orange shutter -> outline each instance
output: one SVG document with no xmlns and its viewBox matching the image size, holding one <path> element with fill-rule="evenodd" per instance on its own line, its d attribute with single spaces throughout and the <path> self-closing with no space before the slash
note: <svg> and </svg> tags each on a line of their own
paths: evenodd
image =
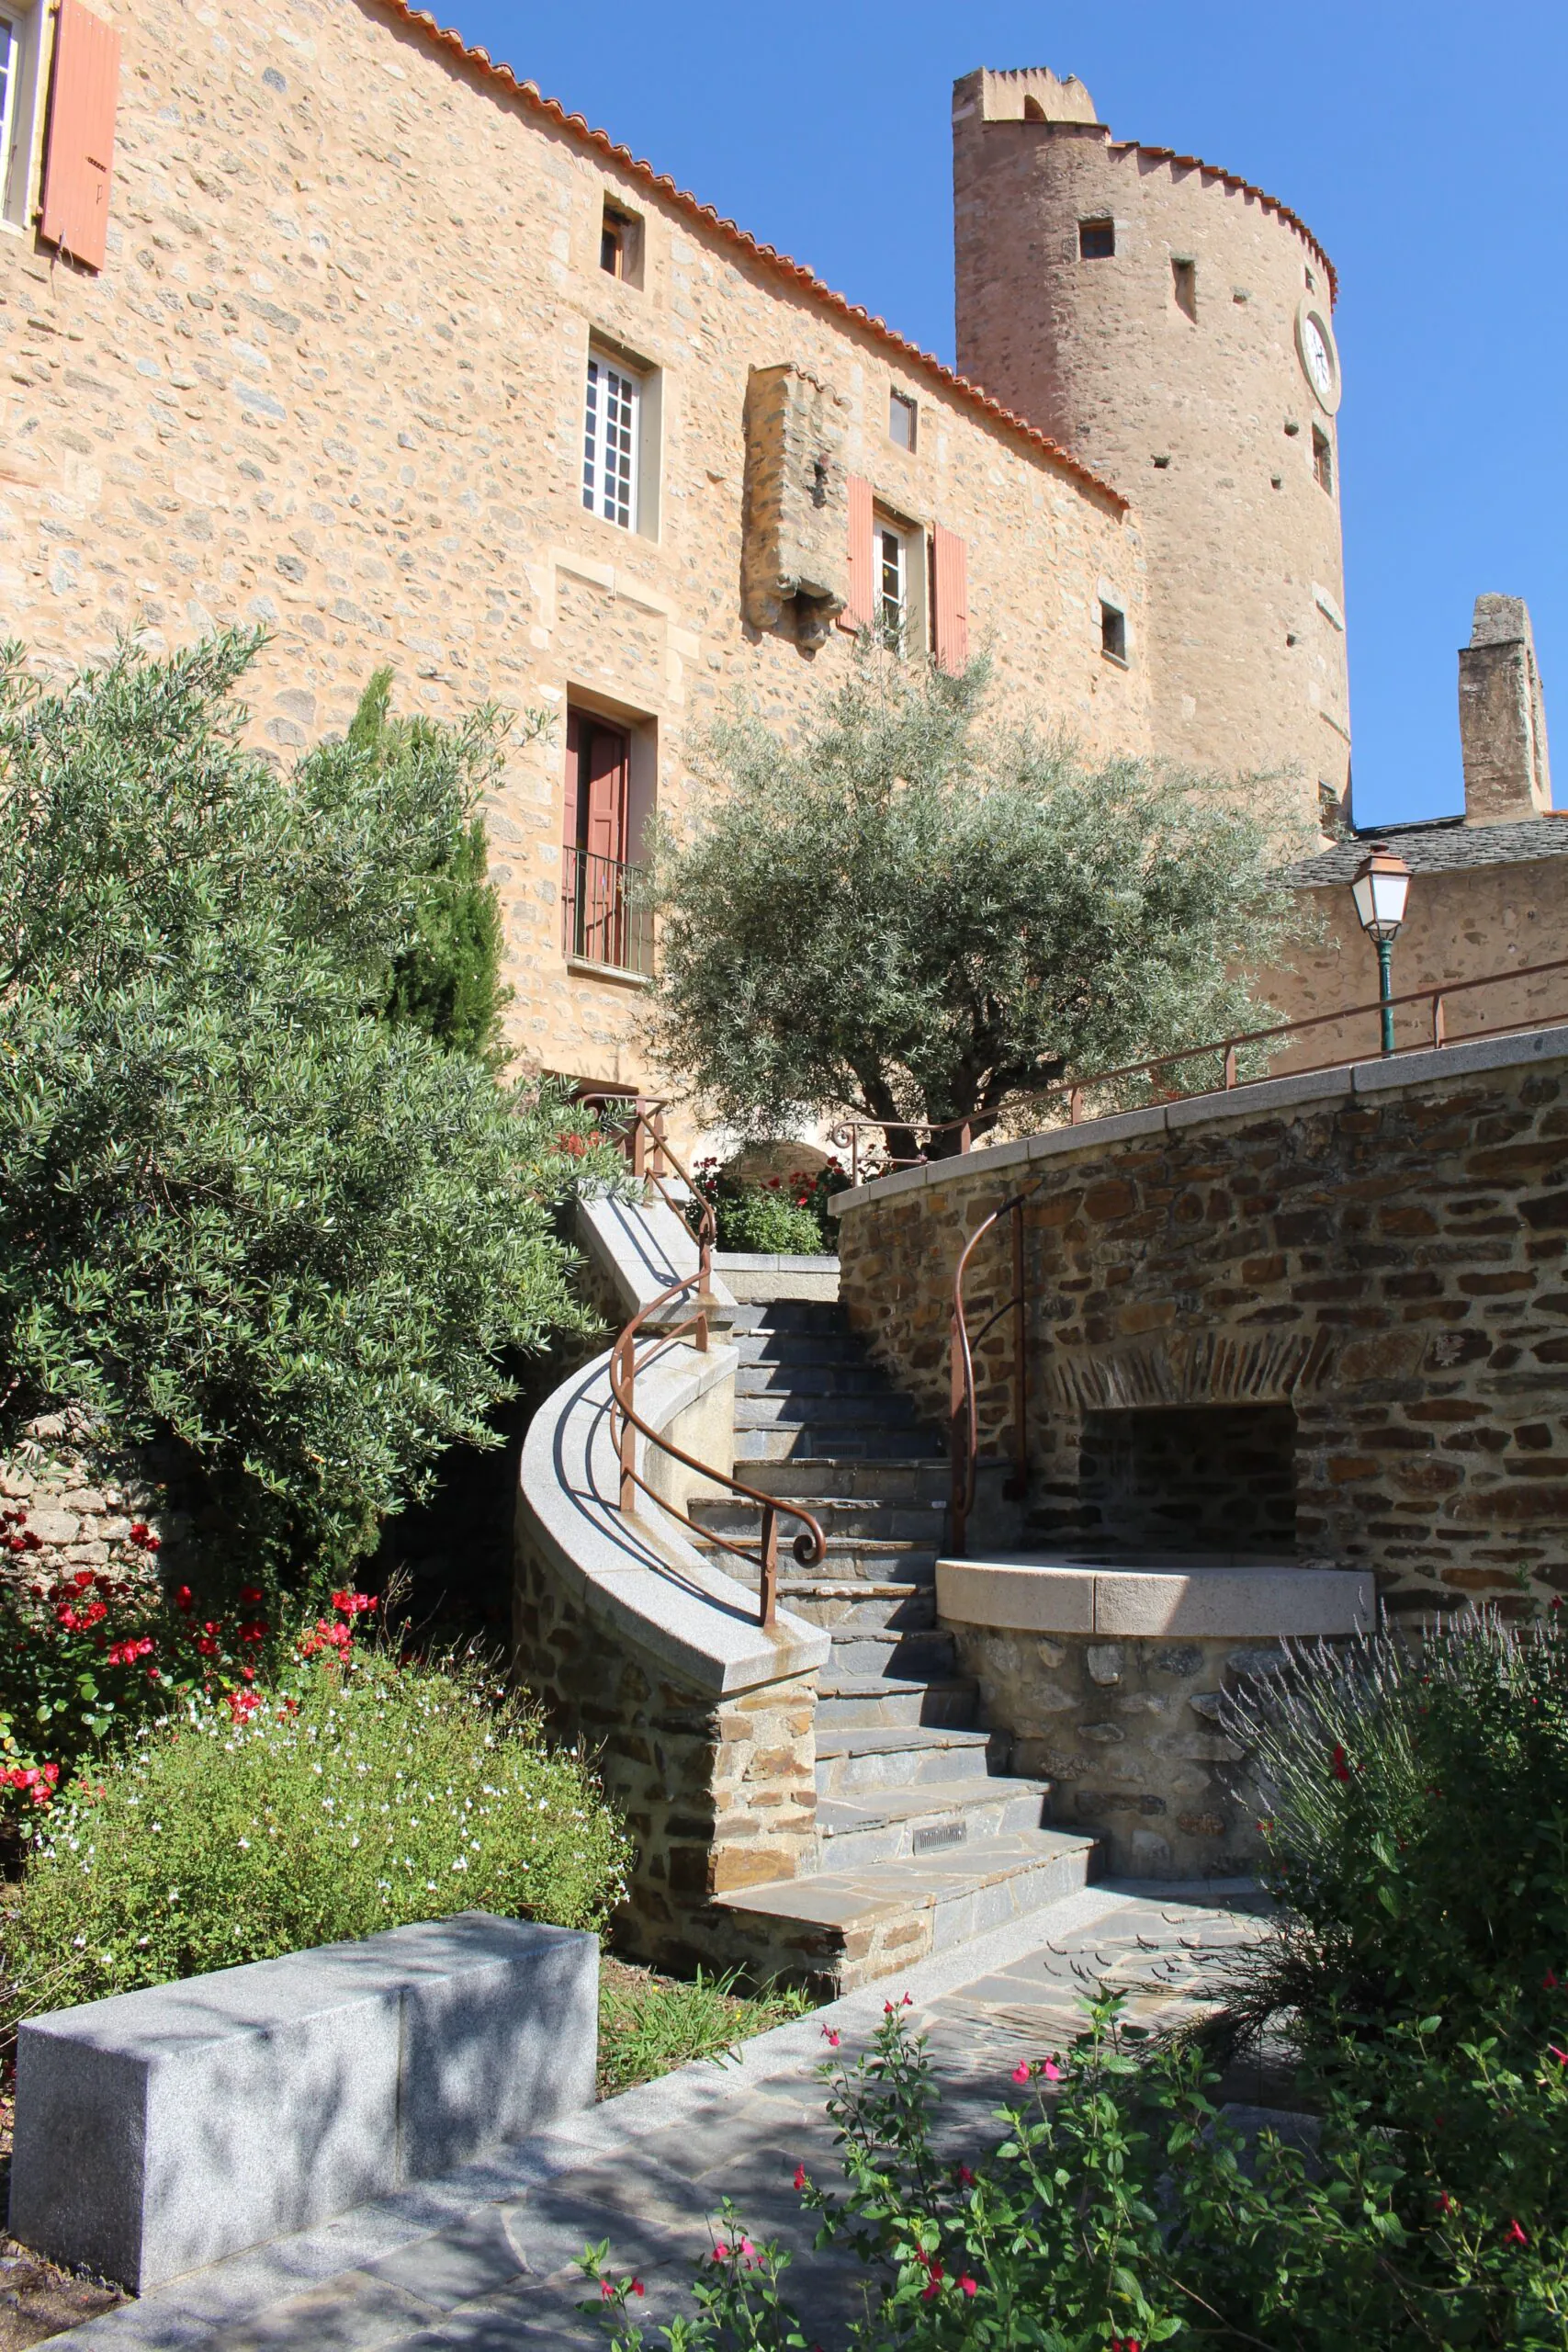
<svg viewBox="0 0 1568 2352">
<path fill-rule="evenodd" d="M 868 481 L 851 475 L 847 481 L 849 521 L 849 600 L 840 618 L 840 627 L 852 630 L 873 627 L 875 617 L 873 501 L 873 490 Z"/>
<path fill-rule="evenodd" d="M 966 567 L 966 545 L 964 539 L 937 524 L 933 532 L 934 631 L 935 656 L 940 666 L 953 673 L 963 672 L 968 662 L 968 616 Z"/>
<path fill-rule="evenodd" d="M 41 235 L 78 261 L 99 269 L 105 261 L 110 178 L 112 170 L 120 45 L 119 33 L 81 4 L 82 0 L 60 0 L 56 28 L 42 199 Z"/>
</svg>

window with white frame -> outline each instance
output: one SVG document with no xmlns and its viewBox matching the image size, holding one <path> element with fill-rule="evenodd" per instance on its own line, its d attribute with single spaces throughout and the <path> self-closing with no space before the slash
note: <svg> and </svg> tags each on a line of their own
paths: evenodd
<svg viewBox="0 0 1568 2352">
<path fill-rule="evenodd" d="M 10 14 L 0 8 L 0 200 L 4 198 L 11 168 L 16 131 L 21 59 L 21 27 Z"/>
<path fill-rule="evenodd" d="M 628 531 L 637 528 L 638 453 L 642 386 L 640 379 L 617 362 L 593 352 L 588 361 L 585 403 L 582 497 L 584 507 Z"/>
<path fill-rule="evenodd" d="M 901 651 L 905 650 L 908 628 L 910 579 L 909 550 L 906 535 L 878 517 L 874 526 L 874 547 L 875 607 L 879 632 L 888 643 Z"/>
</svg>

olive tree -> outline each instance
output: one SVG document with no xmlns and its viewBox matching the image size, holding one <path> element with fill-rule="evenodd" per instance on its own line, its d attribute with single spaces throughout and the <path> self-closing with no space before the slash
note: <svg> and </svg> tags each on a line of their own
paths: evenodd
<svg viewBox="0 0 1568 2352">
<path fill-rule="evenodd" d="M 1049 1086 L 1268 1023 L 1253 976 L 1279 954 L 1292 911 L 1280 868 L 1287 844 L 1277 797 L 1259 778 L 1244 791 L 1148 758 L 1086 759 L 1069 741 L 1004 725 L 987 710 L 987 664 L 953 677 L 863 644 L 848 680 L 794 737 L 739 709 L 710 727 L 692 749 L 705 813 L 688 840 L 663 829 L 655 855 L 653 895 L 662 915 L 661 969 L 650 1012 L 649 1042 L 664 1069 L 714 1115 L 747 1134 L 776 1133 L 800 1117 L 849 1114 L 880 1123 L 897 1156 L 957 1149 L 956 1122 L 982 1134 Z M 1187 1083 L 1211 1082 L 1193 1064 Z"/>
</svg>

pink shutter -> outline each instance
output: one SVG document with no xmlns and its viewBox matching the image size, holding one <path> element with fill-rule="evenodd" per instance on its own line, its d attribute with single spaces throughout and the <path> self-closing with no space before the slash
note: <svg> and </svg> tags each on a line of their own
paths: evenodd
<svg viewBox="0 0 1568 2352">
<path fill-rule="evenodd" d="M 41 235 L 77 261 L 100 269 L 105 260 L 110 181 L 112 173 L 120 46 L 118 32 L 76 0 L 60 0 L 56 28 L 42 196 Z"/>
<path fill-rule="evenodd" d="M 873 627 L 875 617 L 873 493 L 870 482 L 852 475 L 847 480 L 849 523 L 849 601 L 840 618 L 840 627 L 852 630 Z"/>
<path fill-rule="evenodd" d="M 934 631 L 935 655 L 940 667 L 955 673 L 964 671 L 968 662 L 968 615 L 965 540 L 937 524 L 933 532 Z"/>
</svg>

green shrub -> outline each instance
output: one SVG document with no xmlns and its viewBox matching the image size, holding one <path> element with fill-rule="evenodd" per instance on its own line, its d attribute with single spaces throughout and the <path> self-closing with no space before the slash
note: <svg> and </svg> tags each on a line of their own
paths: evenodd
<svg viewBox="0 0 1568 2352">
<path fill-rule="evenodd" d="M 234 633 L 160 662 L 128 650 L 58 695 L 38 689 L 15 646 L 0 657 L 0 1447 L 41 1411 L 85 1406 L 115 1443 L 168 1431 L 197 1457 L 240 1578 L 313 1570 L 318 1590 L 374 1542 L 379 1519 L 425 1492 L 435 1460 L 451 1443 L 498 1444 L 491 1409 L 513 1394 L 505 1358 L 584 1323 L 551 1212 L 582 1181 L 609 1178 L 615 1155 L 560 1149 L 563 1127 L 585 1128 L 558 1091 L 505 1090 L 470 1052 L 451 1050 L 415 1018 L 383 1019 L 396 975 L 415 956 L 433 874 L 469 826 L 502 733 L 493 711 L 456 729 L 422 728 L 393 760 L 351 741 L 321 745 L 288 777 L 243 746 L 236 690 L 261 640 Z"/>
<path fill-rule="evenodd" d="M 787 1255 L 833 1254 L 837 1237 L 829 1231 L 821 1204 L 826 1196 L 820 1181 L 804 1173 L 763 1182 L 743 1182 L 722 1171 L 716 1159 L 699 1160 L 693 1173 L 696 1194 L 714 1208 L 717 1246 L 721 1250 Z"/>
<path fill-rule="evenodd" d="M 1089 2037 L 1065 2056 L 1019 2066 L 1019 2086 L 987 2146 L 960 2147 L 935 2131 L 939 2096 L 924 2050 L 893 2006 L 867 2056 L 831 2075 L 826 2108 L 842 2145 L 843 2194 L 795 2176 L 804 2206 L 820 2217 L 816 2244 L 859 2258 L 865 2312 L 832 2343 L 865 2352 L 1144 2352 L 1144 2347 L 1264 2347 L 1266 2352 L 1411 2352 L 1415 2346 L 1484 2346 L 1512 2352 L 1562 2352 L 1568 2342 L 1568 2066 L 1551 2053 L 1523 2075 L 1499 2066 L 1488 2048 L 1416 2036 L 1380 2055 L 1375 2076 L 1329 2091 L 1314 2157 L 1267 2132 L 1252 2151 L 1224 2120 L 1197 2048 L 1137 2049 L 1122 2038 L 1114 1997 L 1093 2003 Z M 788 2253 L 750 2236 L 742 2214 L 726 2201 L 693 2281 L 697 2317 L 660 2327 L 659 2339 L 679 2352 L 821 2345 L 791 2312 L 784 2284 Z M 652 2340 L 626 2316 L 643 2285 L 609 2270 L 609 2243 L 587 2248 L 581 2265 L 601 2295 L 580 2308 L 606 2316 L 626 2352 Z"/>
<path fill-rule="evenodd" d="M 318 1660 L 301 1676 L 298 1697 L 236 1693 L 227 1703 L 193 1703 L 186 1719 L 146 1730 L 96 1790 L 78 1787 L 50 1809 L 16 1894 L 5 1937 L 13 2010 L 23 2015 L 474 1907 L 575 1928 L 599 1928 L 622 1894 L 629 1849 L 624 1831 L 581 1757 L 545 1746 L 536 1717 L 475 1669 L 402 1667 L 374 1654 L 346 1670 Z"/>
<path fill-rule="evenodd" d="M 1567 2022 L 1559 1979 L 1568 1982 L 1568 1631 L 1556 1609 L 1545 1623 L 1515 1626 L 1491 1612 L 1469 1612 L 1430 1631 L 1418 1651 L 1386 1629 L 1337 1654 L 1325 1648 L 1300 1652 L 1290 1668 L 1239 1708 L 1239 1725 L 1269 1797 L 1269 1879 L 1285 1917 L 1281 1936 L 1257 1948 L 1241 1964 L 1250 1982 L 1238 1999 L 1254 2018 L 1278 2007 L 1297 2010 L 1308 2033 L 1347 2013 L 1364 2022 L 1440 2014 L 1453 2032 L 1493 2032 L 1499 2016 L 1513 2016 L 1528 2040 Z"/>
</svg>

